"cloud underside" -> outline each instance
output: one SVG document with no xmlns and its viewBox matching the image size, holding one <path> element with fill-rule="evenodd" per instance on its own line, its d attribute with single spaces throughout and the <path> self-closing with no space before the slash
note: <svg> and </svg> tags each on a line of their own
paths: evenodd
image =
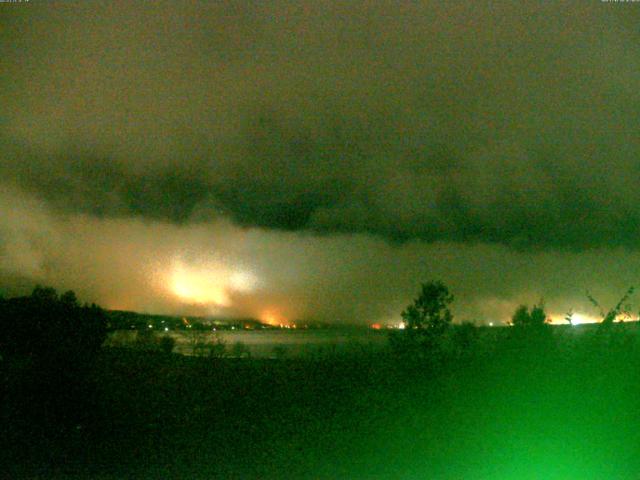
<svg viewBox="0 0 640 480">
<path fill-rule="evenodd" d="M 0 94 L 8 108 L 3 115 L 1 176 L 37 195 L 61 211 L 120 218 L 139 217 L 184 224 L 228 218 L 240 226 L 323 233 L 369 233 L 395 241 L 411 240 L 501 243 L 519 248 L 550 247 L 635 246 L 640 218 L 640 140 L 636 127 L 640 107 L 638 35 L 629 20 L 639 13 L 603 5 L 540 6 L 538 2 L 485 6 L 457 6 L 426 2 L 410 6 L 276 1 L 257 6 L 218 1 L 215 6 L 156 5 L 120 8 L 72 3 L 58 10 L 37 6 L 7 19 L 2 51 L 9 74 Z"/>
</svg>

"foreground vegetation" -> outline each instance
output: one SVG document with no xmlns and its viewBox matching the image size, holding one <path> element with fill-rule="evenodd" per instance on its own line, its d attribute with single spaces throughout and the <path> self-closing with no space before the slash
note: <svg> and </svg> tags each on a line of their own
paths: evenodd
<svg viewBox="0 0 640 480">
<path fill-rule="evenodd" d="M 508 328 L 479 330 L 468 326 L 451 328 L 441 337 L 411 331 L 397 333 L 386 352 L 373 355 L 360 351 L 317 360 L 196 357 L 186 357 L 159 350 L 112 348 L 83 352 L 84 367 L 68 380 L 64 371 L 72 362 L 47 365 L 33 349 L 17 354 L 5 348 L 1 365 L 3 386 L 1 463 L 8 478 L 168 478 L 461 479 L 567 479 L 638 478 L 640 436 L 640 345 L 635 324 L 608 324 L 606 328 L 552 327 L 543 324 L 540 328 Z"/>
</svg>

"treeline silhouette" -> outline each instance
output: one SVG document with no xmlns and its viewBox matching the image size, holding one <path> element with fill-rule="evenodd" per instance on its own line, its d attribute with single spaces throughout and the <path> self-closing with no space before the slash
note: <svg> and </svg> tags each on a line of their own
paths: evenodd
<svg viewBox="0 0 640 480">
<path fill-rule="evenodd" d="M 95 391 L 93 368 L 107 333 L 106 317 L 102 309 L 95 305 L 81 305 L 72 290 L 59 295 L 53 288 L 39 286 L 28 296 L 0 300 L 0 368 L 2 375 L 2 401 L 0 425 L 6 447 L 25 456 L 30 456 L 39 445 L 38 438 L 63 435 L 67 432 L 87 428 L 92 419 L 96 418 L 94 409 Z"/>
<path fill-rule="evenodd" d="M 103 310 L 96 305 L 80 305 L 73 290 L 59 295 L 54 288 L 37 286 L 29 296 L 0 300 L 0 353 L 7 359 L 27 358 L 38 364 L 62 361 L 68 363 L 85 362 L 96 354 L 106 337 L 106 316 Z"/>
<path fill-rule="evenodd" d="M 631 312 L 632 307 L 629 301 L 635 289 L 631 286 L 613 307 L 606 309 L 587 291 L 587 298 L 599 311 L 601 321 L 594 324 L 574 325 L 574 313 L 571 309 L 564 318 L 567 323 L 563 325 L 552 325 L 542 299 L 531 307 L 523 304 L 517 307 L 507 324 L 510 328 L 499 328 L 477 325 L 470 322 L 453 324 L 453 316 L 449 308 L 454 299 L 447 286 L 440 281 L 431 281 L 422 284 L 418 295 L 402 313 L 405 329 L 391 331 L 389 335 L 390 352 L 423 369 L 430 364 L 436 368 L 459 364 L 458 360 L 464 358 L 468 365 L 499 357 L 511 362 L 522 360 L 526 362 L 535 358 L 547 361 L 557 361 L 558 357 L 573 358 L 597 355 L 622 355 L 626 360 L 640 355 L 640 330 L 638 322 L 628 322 L 635 318 Z"/>
<path fill-rule="evenodd" d="M 560 446 L 572 442 L 580 456 L 599 455 L 595 447 L 606 441 L 627 456 L 636 439 L 638 384 L 636 380 L 640 351 L 636 323 L 606 323 L 588 326 L 549 326 L 542 302 L 515 310 L 510 328 L 478 327 L 472 324 L 454 324 L 450 308 L 454 297 L 441 281 L 424 285 L 417 299 L 403 313 L 406 329 L 390 331 L 390 348 L 371 350 L 353 348 L 351 355 L 331 354 L 318 359 L 279 355 L 269 360 L 236 352 L 226 356 L 219 341 L 213 354 L 203 346 L 205 335 L 197 330 L 191 337 L 194 356 L 170 355 L 173 343 L 159 344 L 152 328 L 142 328 L 138 346 L 103 348 L 107 318 L 99 306 L 81 305 L 71 291 L 60 295 L 54 289 L 38 287 L 30 296 L 0 300 L 0 380 L 2 384 L 0 465 L 8 478 L 52 478 L 52 472 L 74 474 L 73 478 L 216 478 L 308 478 L 311 471 L 319 478 L 397 478 L 410 469 L 423 478 L 529 478 L 526 463 L 542 439 L 553 437 Z M 479 464 L 504 459 L 503 451 L 514 457 L 519 473 L 483 475 L 467 468 L 466 462 L 475 455 Z M 581 478 L 629 478 L 602 469 L 611 452 L 598 456 L 597 476 L 576 475 Z M 626 296 L 610 312 L 603 308 L 603 317 L 613 318 L 625 308 Z M 565 462 L 568 454 L 557 449 L 543 461 Z M 627 467 L 635 474 L 640 466 L 636 459 Z M 445 477 L 437 465 L 451 469 Z M 531 468 L 541 468 L 539 455 Z"/>
</svg>

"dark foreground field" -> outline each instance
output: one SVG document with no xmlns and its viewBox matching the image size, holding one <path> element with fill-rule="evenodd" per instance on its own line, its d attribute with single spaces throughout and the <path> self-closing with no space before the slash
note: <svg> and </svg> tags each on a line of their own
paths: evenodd
<svg viewBox="0 0 640 480">
<path fill-rule="evenodd" d="M 103 349 L 90 381 L 69 398 L 85 412 L 64 420 L 46 415 L 51 403 L 42 390 L 9 392 L 10 407 L 4 406 L 2 474 L 10 478 L 67 478 L 412 479 L 635 479 L 640 476 L 640 353 L 635 338 L 618 337 L 584 339 L 564 345 L 505 341 L 448 359 L 420 358 L 398 355 L 350 356 L 319 360 L 206 359 L 119 349 Z"/>
</svg>

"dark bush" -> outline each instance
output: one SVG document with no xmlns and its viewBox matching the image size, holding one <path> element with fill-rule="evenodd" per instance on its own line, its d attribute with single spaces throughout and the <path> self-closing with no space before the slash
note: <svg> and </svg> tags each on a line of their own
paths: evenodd
<svg viewBox="0 0 640 480">
<path fill-rule="evenodd" d="M 106 317 L 102 309 L 94 305 L 81 307 L 72 291 L 59 296 L 53 288 L 36 287 L 30 296 L 14 298 L 0 301 L 0 352 L 5 382 L 2 417 L 11 419 L 14 425 L 28 425 L 30 429 L 53 432 L 80 424 L 90 416 L 91 402 L 94 390 L 91 377 L 97 355 L 106 337 Z"/>
<path fill-rule="evenodd" d="M 174 338 L 169 336 L 165 336 L 160 339 L 159 344 L 160 348 L 164 353 L 168 354 L 172 353 L 173 350 L 176 342 Z"/>
<path fill-rule="evenodd" d="M 31 296 L 14 298 L 0 302 L 0 353 L 7 358 L 27 357 L 37 363 L 51 363 L 59 360 L 64 362 L 83 363 L 93 358 L 100 348 L 106 338 L 106 316 L 103 310 L 95 305 L 79 305 L 73 292 L 69 291 L 59 297 L 53 288 L 36 287 Z"/>
<path fill-rule="evenodd" d="M 474 323 L 468 322 L 463 322 L 463 323 L 454 327 L 453 334 L 453 342 L 456 349 L 457 353 L 462 354 L 470 351 L 474 348 L 479 336 L 479 332 Z"/>
</svg>

